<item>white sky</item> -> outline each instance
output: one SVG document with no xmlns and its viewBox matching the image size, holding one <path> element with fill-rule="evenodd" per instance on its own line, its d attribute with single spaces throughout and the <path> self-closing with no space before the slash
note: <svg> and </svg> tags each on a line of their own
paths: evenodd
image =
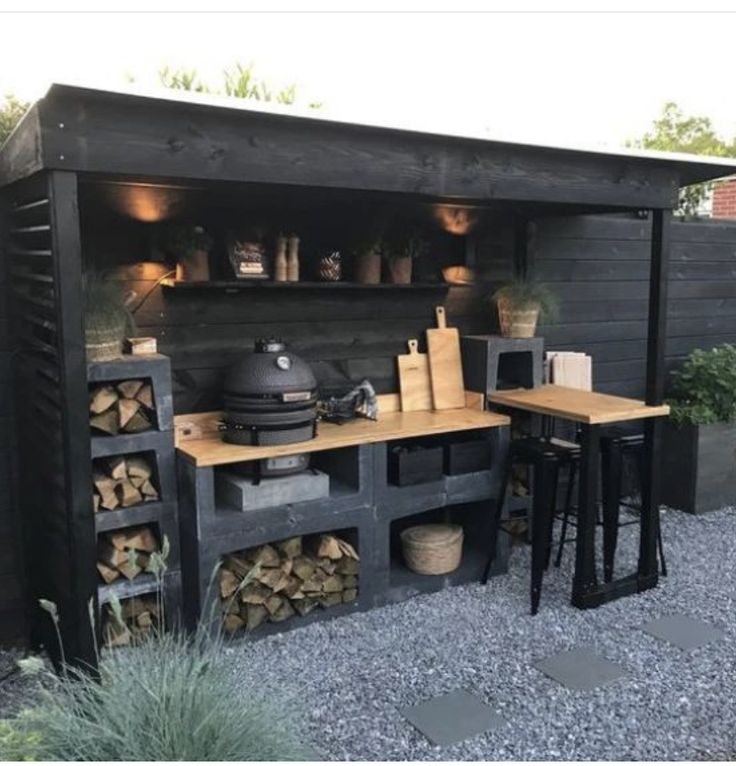
<svg viewBox="0 0 736 766">
<path fill-rule="evenodd" d="M 206 79 L 217 81 L 222 70 L 236 61 L 254 62 L 258 73 L 274 84 L 296 82 L 302 100 L 322 100 L 326 116 L 400 124 L 427 130 L 484 133 L 494 137 L 555 144 L 614 147 L 647 129 L 665 100 L 675 100 L 688 112 L 710 116 L 724 136 L 736 136 L 736 14 L 573 14 L 569 13 L 469 14 L 345 13 L 149 14 L 0 13 L 0 93 L 11 91 L 31 100 L 41 95 L 52 80 L 124 88 L 128 72 L 143 86 L 154 86 L 158 69 L 164 64 L 197 68 Z"/>
</svg>

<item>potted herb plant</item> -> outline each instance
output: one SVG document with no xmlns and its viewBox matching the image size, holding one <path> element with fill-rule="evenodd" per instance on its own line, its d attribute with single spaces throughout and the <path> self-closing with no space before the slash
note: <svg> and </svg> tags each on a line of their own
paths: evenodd
<svg viewBox="0 0 736 766">
<path fill-rule="evenodd" d="M 391 284 L 409 284 L 412 280 L 413 261 L 425 253 L 428 247 L 427 243 L 416 229 L 410 229 L 392 233 L 384 245 L 383 254 L 387 261 Z"/>
<path fill-rule="evenodd" d="M 164 248 L 177 260 L 176 277 L 178 281 L 194 282 L 199 281 L 208 281 L 210 277 L 209 266 L 209 253 L 214 242 L 201 225 L 177 225 L 169 228 L 166 233 Z"/>
<path fill-rule="evenodd" d="M 504 337 L 521 338 L 534 337 L 538 321 L 552 321 L 558 316 L 558 299 L 550 289 L 532 279 L 519 278 L 503 286 L 490 297 L 497 304 L 501 333 Z"/>
<path fill-rule="evenodd" d="M 355 282 L 362 284 L 378 284 L 381 280 L 381 270 L 382 256 L 386 248 L 385 234 L 389 215 L 381 208 L 375 208 L 371 207 L 363 211 L 363 224 L 360 230 L 356 232 L 352 240 L 351 251 L 353 259 L 353 278 Z"/>
<path fill-rule="evenodd" d="M 679 370 L 673 373 L 670 399 L 671 414 L 664 426 L 664 436 L 662 444 L 662 502 L 666 505 L 691 513 L 698 513 L 736 504 L 736 345 L 723 344 L 709 350 L 697 349 L 692 352 Z"/>
<path fill-rule="evenodd" d="M 108 361 L 122 356 L 122 345 L 126 334 L 134 334 L 135 327 L 131 312 L 127 308 L 124 296 L 118 284 L 94 273 L 87 275 L 85 282 L 85 295 L 84 320 L 86 356 L 88 361 Z"/>
</svg>

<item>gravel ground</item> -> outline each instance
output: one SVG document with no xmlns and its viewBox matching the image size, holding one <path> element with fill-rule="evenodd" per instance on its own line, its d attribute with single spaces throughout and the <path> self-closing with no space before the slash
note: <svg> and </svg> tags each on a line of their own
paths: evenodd
<svg viewBox="0 0 736 766">
<path fill-rule="evenodd" d="M 667 510 L 663 523 L 670 574 L 657 589 L 584 612 L 569 606 L 574 548 L 568 545 L 562 568 L 546 573 L 539 615 L 528 614 L 529 547 L 513 548 L 510 572 L 483 586 L 475 584 L 415 598 L 398 605 L 317 624 L 250 644 L 238 643 L 227 649 L 234 673 L 241 675 L 244 691 L 252 682 L 280 688 L 296 711 L 303 713 L 317 749 L 324 758 L 343 760 L 656 760 L 723 759 L 736 753 L 736 704 L 734 700 L 736 637 L 736 511 L 729 509 L 698 517 Z M 399 715 L 398 709 L 462 687 L 484 699 L 508 721 L 503 729 L 442 749 L 433 746 Z M 586 647 L 625 667 L 629 676 L 592 692 L 568 691 L 532 667 L 532 661 L 572 647 Z M 690 651 L 681 651 L 638 630 L 646 620 L 681 612 L 726 629 L 721 642 Z M 634 571 L 638 526 L 622 529 L 618 572 Z"/>
</svg>

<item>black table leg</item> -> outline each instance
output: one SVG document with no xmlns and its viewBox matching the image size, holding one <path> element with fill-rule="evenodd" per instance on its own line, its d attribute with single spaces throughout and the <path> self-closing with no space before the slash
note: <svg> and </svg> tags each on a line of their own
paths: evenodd
<svg viewBox="0 0 736 766">
<path fill-rule="evenodd" d="M 658 581 L 657 538 L 659 527 L 659 494 L 660 470 L 659 461 L 655 458 L 660 454 L 662 422 L 660 418 L 652 418 L 645 421 L 644 432 L 642 494 L 640 545 L 638 568 L 638 587 L 640 591 L 655 587 Z"/>
<path fill-rule="evenodd" d="M 579 484 L 579 495 L 575 571 L 573 583 L 572 605 L 582 608 L 588 607 L 586 596 L 597 588 L 597 581 L 595 567 L 595 539 L 597 488 L 597 481 L 599 465 L 599 449 L 600 441 L 599 426 L 595 425 L 583 424 L 580 432 L 581 448 Z"/>
<path fill-rule="evenodd" d="M 533 616 L 537 613 L 540 600 L 543 574 L 548 563 L 550 546 L 549 538 L 552 521 L 552 505 L 551 494 L 556 491 L 556 475 L 558 468 L 556 461 L 542 458 L 535 466 L 532 517 L 531 613 Z"/>
<path fill-rule="evenodd" d="M 614 565 L 618 534 L 620 497 L 621 493 L 623 459 L 621 447 L 616 439 L 611 439 L 606 450 L 604 448 L 604 465 L 602 473 L 602 504 L 603 526 L 604 574 L 604 582 L 611 582 L 613 578 Z"/>
</svg>

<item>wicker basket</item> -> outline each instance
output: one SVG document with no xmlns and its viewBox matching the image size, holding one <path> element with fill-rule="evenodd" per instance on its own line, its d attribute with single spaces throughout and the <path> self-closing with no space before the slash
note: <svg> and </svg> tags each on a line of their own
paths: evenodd
<svg viewBox="0 0 736 766">
<path fill-rule="evenodd" d="M 110 361 L 118 358 L 122 356 L 125 325 L 121 322 L 119 331 L 107 329 L 85 328 L 85 345 L 86 357 L 88 362 L 95 362 Z"/>
<path fill-rule="evenodd" d="M 461 563 L 463 539 L 463 530 L 461 526 L 450 524 L 424 524 L 408 528 L 401 533 L 401 538 L 404 558 L 408 568 L 419 574 L 434 575 L 446 574 L 455 570 Z"/>
<path fill-rule="evenodd" d="M 527 308 L 521 309 L 515 308 L 513 303 L 501 298 L 498 303 L 499 322 L 502 336 L 513 338 L 527 338 L 534 337 L 539 315 L 539 308 Z"/>
</svg>

